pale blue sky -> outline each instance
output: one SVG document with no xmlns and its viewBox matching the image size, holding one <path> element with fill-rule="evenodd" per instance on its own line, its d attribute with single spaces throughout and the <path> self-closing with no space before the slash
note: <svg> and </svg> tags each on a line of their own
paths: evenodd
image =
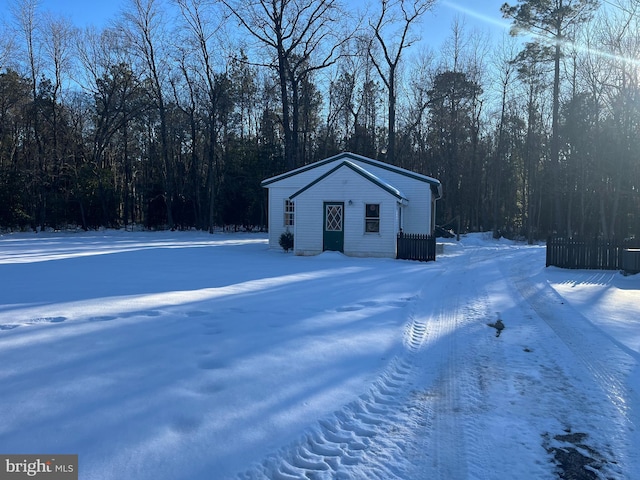
<svg viewBox="0 0 640 480">
<path fill-rule="evenodd" d="M 98 27 L 102 27 L 106 26 L 109 20 L 115 17 L 123 4 L 123 0 L 40 0 L 41 10 L 48 11 L 70 18 L 75 26 L 82 27 L 92 25 Z M 3 1 L 11 1 L 9 0 L 0 0 Z"/>
<path fill-rule="evenodd" d="M 426 15 L 423 24 L 423 39 L 433 47 L 439 47 L 444 39 L 450 34 L 452 22 L 456 17 L 463 21 L 468 29 L 477 28 L 499 36 L 505 31 L 504 25 L 509 23 L 502 19 L 499 9 L 505 0 L 439 0 L 434 10 Z M 74 25 L 80 27 L 91 25 L 98 27 L 104 27 L 115 17 L 127 0 L 40 0 L 41 10 L 56 13 L 70 18 Z M 6 21 L 8 15 L 8 6 L 12 0 L 0 0 L 0 9 Z M 346 1 L 345 4 L 353 4 L 353 1 Z"/>
</svg>

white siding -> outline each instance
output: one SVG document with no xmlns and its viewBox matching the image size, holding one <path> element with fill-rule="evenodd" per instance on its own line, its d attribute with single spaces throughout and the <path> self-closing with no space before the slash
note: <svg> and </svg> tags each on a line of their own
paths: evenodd
<svg viewBox="0 0 640 480">
<path fill-rule="evenodd" d="M 324 202 L 344 202 L 344 253 L 353 256 L 365 256 L 395 257 L 396 247 L 396 237 L 398 230 L 397 205 L 398 199 L 351 169 L 345 167 L 338 170 L 299 195 L 294 199 L 296 207 L 296 223 L 294 237 L 295 253 L 299 255 L 308 255 L 321 253 L 323 249 L 324 211 Z M 365 207 L 367 203 L 380 204 L 380 233 L 365 233 Z"/>
<path fill-rule="evenodd" d="M 323 201 L 337 201 L 345 203 L 345 253 L 352 255 L 377 255 L 392 256 L 388 253 L 395 250 L 395 237 L 399 224 L 397 198 L 349 168 L 343 167 L 294 198 L 295 210 L 294 241 L 296 254 L 314 254 L 322 251 L 323 220 Z M 271 248 L 279 248 L 279 237 L 286 229 L 284 222 L 284 208 L 285 200 L 346 160 L 359 166 L 400 191 L 409 201 L 402 208 L 402 228 L 405 233 L 431 233 L 432 194 L 430 184 L 415 177 L 411 172 L 355 155 L 346 154 L 311 168 L 307 167 L 284 174 L 282 179 L 272 181 L 266 185 L 269 190 L 269 244 Z M 381 203 L 381 234 L 364 234 L 364 207 L 366 203 Z M 393 235 L 387 235 L 389 230 L 393 231 Z"/>
<path fill-rule="evenodd" d="M 408 200 L 408 204 L 403 213 L 404 233 L 425 234 L 431 233 L 431 189 L 429 184 L 402 174 L 393 172 L 389 170 L 364 163 L 358 163 L 358 161 L 352 161 L 376 176 L 397 188 L 405 195 Z"/>
<path fill-rule="evenodd" d="M 323 220 L 324 222 L 323 202 L 314 202 L 314 197 L 307 199 L 302 195 L 294 199 L 296 207 L 296 221 L 294 237 L 294 252 L 298 255 L 313 255 L 323 252 Z"/>
<path fill-rule="evenodd" d="M 268 211 L 268 216 L 269 248 L 281 248 L 279 244 L 279 239 L 282 233 L 286 231 L 287 228 L 284 224 L 284 211 L 285 201 L 292 193 L 289 189 L 277 187 L 269 188 Z"/>
</svg>

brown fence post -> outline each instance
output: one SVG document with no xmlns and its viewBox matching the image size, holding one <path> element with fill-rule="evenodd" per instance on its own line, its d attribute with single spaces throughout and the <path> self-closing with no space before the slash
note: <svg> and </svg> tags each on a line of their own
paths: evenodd
<svg viewBox="0 0 640 480">
<path fill-rule="evenodd" d="M 402 259 L 424 261 L 436 261 L 436 236 L 417 234 L 408 234 L 401 232 L 397 235 L 396 259 Z"/>
</svg>

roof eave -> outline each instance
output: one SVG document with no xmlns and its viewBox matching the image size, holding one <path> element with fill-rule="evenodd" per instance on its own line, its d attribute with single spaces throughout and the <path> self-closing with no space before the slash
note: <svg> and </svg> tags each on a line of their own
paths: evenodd
<svg viewBox="0 0 640 480">
<path fill-rule="evenodd" d="M 345 161 L 352 160 L 358 161 L 403 175 L 429 184 L 433 186 L 440 186 L 440 181 L 434 178 L 420 174 L 373 159 L 349 152 L 344 152 L 323 160 L 312 163 L 266 179 L 261 182 L 261 186 L 266 188 L 270 185 L 279 181 L 309 170 L 332 162 L 340 158 L 345 158 Z"/>
<path fill-rule="evenodd" d="M 382 183 L 379 179 L 360 167 L 347 160 L 345 160 L 337 165 L 333 168 L 289 196 L 289 200 L 292 200 L 296 197 L 320 182 L 341 168 L 346 167 L 350 169 L 372 183 L 376 185 L 399 200 L 408 202 L 408 199 L 398 190 L 395 187 Z"/>
</svg>

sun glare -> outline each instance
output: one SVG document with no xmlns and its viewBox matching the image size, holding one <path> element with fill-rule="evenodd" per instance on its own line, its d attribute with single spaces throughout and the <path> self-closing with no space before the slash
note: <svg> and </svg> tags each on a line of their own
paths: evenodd
<svg viewBox="0 0 640 480">
<path fill-rule="evenodd" d="M 506 30 L 510 29 L 510 24 L 506 22 L 491 17 L 483 14 L 476 11 L 459 5 L 453 2 L 445 0 L 441 4 L 446 7 L 460 12 L 464 14 L 482 21 L 488 24 L 502 28 Z"/>
<path fill-rule="evenodd" d="M 561 42 L 562 46 L 584 54 L 592 55 L 614 61 L 637 66 L 640 65 L 640 60 L 636 58 L 620 55 L 594 48 L 590 46 L 566 40 Z M 481 13 L 475 10 L 461 6 L 452 1 L 444 0 L 442 5 L 453 10 L 455 10 L 490 25 L 502 28 L 507 31 L 511 28 L 511 24 L 505 21 L 500 20 Z M 527 36 L 534 40 L 550 43 L 550 39 L 531 31 L 521 31 L 522 34 Z"/>
<path fill-rule="evenodd" d="M 583 54 L 592 55 L 602 58 L 618 62 L 622 62 L 627 64 L 636 66 L 640 65 L 640 60 L 636 58 L 620 55 L 598 49 L 579 43 L 567 40 L 563 40 L 559 42 L 561 46 L 570 50 L 574 50 Z M 522 33 L 524 33 L 534 39 L 547 44 L 552 43 L 552 40 L 547 37 L 528 31 Z"/>
</svg>

